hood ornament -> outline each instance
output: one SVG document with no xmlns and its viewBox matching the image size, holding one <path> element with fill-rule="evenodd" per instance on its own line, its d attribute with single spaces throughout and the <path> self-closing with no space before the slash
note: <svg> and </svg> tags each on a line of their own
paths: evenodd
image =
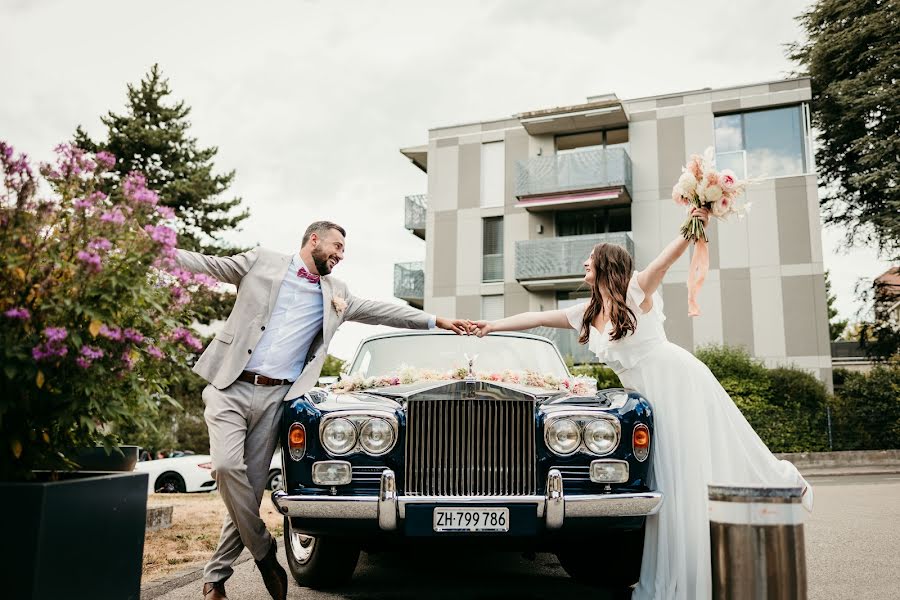
<svg viewBox="0 0 900 600">
<path fill-rule="evenodd" d="M 464 356 L 467 362 L 467 368 L 466 381 L 474 381 L 477 379 L 475 374 L 474 367 L 474 363 L 478 356 L 477 354 L 470 357 L 467 353 Z"/>
</svg>

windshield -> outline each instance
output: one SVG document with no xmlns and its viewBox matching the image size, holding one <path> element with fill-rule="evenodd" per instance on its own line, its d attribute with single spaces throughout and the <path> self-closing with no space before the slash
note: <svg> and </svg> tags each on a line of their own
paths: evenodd
<svg viewBox="0 0 900 600">
<path fill-rule="evenodd" d="M 363 344 L 350 370 L 349 375 L 374 376 L 386 376 L 395 374 L 403 367 L 434 370 L 442 372 L 467 367 L 466 355 L 474 358 L 474 371 L 481 373 L 501 373 L 507 370 L 518 371 L 528 371 L 564 378 L 569 376 L 568 370 L 554 347 L 546 341 L 520 337 L 490 336 L 484 337 L 448 335 L 416 335 L 389 337 L 370 340 Z"/>
</svg>

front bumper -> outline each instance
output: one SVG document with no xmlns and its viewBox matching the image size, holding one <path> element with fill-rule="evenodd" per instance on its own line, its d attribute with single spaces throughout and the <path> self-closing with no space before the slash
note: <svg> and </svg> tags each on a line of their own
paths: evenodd
<svg viewBox="0 0 900 600">
<path fill-rule="evenodd" d="M 635 517 L 655 514 L 660 508 L 664 497 L 658 492 L 565 496 L 561 473 L 555 469 L 549 471 L 545 495 L 508 496 L 398 496 L 395 475 L 391 469 L 385 469 L 381 474 L 379 496 L 322 496 L 290 495 L 282 490 L 272 493 L 272 500 L 279 512 L 287 516 L 311 519 L 356 520 L 376 520 L 380 529 L 384 531 L 397 530 L 399 519 L 406 519 L 406 508 L 411 505 L 451 504 L 456 505 L 486 506 L 533 505 L 537 515 L 549 530 L 560 529 L 567 518 L 616 517 Z"/>
</svg>

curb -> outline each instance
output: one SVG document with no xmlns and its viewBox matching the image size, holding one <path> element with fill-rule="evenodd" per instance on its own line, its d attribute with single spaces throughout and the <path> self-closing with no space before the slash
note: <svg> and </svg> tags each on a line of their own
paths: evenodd
<svg viewBox="0 0 900 600">
<path fill-rule="evenodd" d="M 146 584 L 142 584 L 140 594 L 140 600 L 152 600 L 158 597 L 202 579 L 205 565 L 198 568 L 179 572 L 166 577 L 151 581 Z M 252 555 L 245 549 L 240 556 L 233 562 L 233 568 L 252 559 Z M 282 548 L 281 540 L 275 539 L 279 550 Z M 198 588 L 198 596 L 200 591 Z"/>
</svg>

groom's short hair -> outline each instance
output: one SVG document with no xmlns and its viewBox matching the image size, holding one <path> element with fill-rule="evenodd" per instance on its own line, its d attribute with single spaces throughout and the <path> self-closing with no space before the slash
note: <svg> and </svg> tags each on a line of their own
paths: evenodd
<svg viewBox="0 0 900 600">
<path fill-rule="evenodd" d="M 329 221 L 316 221 L 309 225 L 303 236 L 301 246 L 305 246 L 314 232 L 320 237 L 324 235 L 327 231 L 332 229 L 340 232 L 342 236 L 346 237 L 346 232 L 344 228 L 337 224 Z"/>
</svg>

